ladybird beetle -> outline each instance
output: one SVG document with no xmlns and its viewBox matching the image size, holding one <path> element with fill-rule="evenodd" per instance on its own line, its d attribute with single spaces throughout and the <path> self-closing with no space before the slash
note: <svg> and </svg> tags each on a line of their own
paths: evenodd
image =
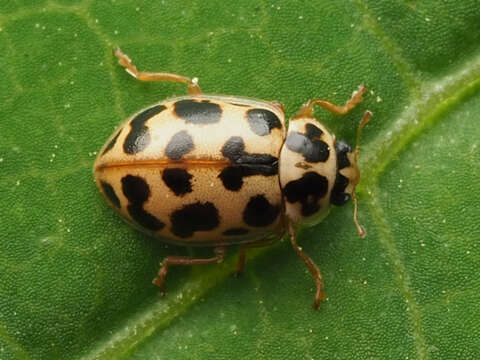
<svg viewBox="0 0 480 360">
<path fill-rule="evenodd" d="M 308 267 L 316 282 L 314 309 L 325 298 L 321 273 L 316 265 L 297 244 L 296 234 L 299 225 L 315 225 L 325 217 L 331 204 L 343 206 L 351 197 L 354 202 L 354 223 L 360 236 L 366 235 L 357 218 L 357 203 L 354 191 L 360 177 L 357 165 L 360 133 L 372 114 L 366 110 L 357 131 L 357 146 L 354 151 L 345 141 L 340 141 L 315 119 L 313 109 L 315 104 L 335 114 L 345 114 L 361 101 L 366 89 L 362 84 L 342 107 L 321 99 L 309 100 L 290 121 L 287 131 L 283 107 L 280 103 L 233 96 L 207 95 L 202 93 L 195 79 L 169 73 L 139 72 L 125 53 L 118 49 L 114 52 L 120 63 L 130 75 L 141 81 L 169 81 L 186 83 L 187 95 L 168 99 L 153 105 L 135 114 L 115 131 L 99 153 L 94 165 L 94 174 L 97 185 L 111 206 L 119 212 L 127 222 L 146 233 L 167 242 L 179 245 L 212 247 L 215 255 L 205 259 L 170 255 L 164 259 L 154 283 L 163 289 L 169 265 L 199 265 L 223 261 L 228 246 L 237 244 L 241 247 L 236 271 L 241 272 L 244 267 L 246 249 L 270 245 L 287 233 L 295 250 Z"/>
</svg>

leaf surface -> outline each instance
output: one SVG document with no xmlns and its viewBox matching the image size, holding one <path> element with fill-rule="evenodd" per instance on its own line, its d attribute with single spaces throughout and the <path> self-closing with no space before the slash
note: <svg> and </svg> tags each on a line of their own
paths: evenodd
<svg viewBox="0 0 480 360">
<path fill-rule="evenodd" d="M 411 1 L 342 0 L 234 2 L 19 0 L 0 3 L 0 266 L 0 359 L 297 359 L 337 358 L 342 359 L 474 359 L 480 357 L 480 246 L 480 163 L 478 115 L 480 111 L 480 1 Z M 370 91 L 364 102 L 344 118 L 318 110 L 315 114 L 340 137 L 354 144 L 357 124 L 366 108 L 375 114 L 363 133 L 361 160 L 362 181 L 358 189 L 360 219 L 369 233 L 365 239 L 358 238 L 352 224 L 352 204 L 333 209 L 326 221 L 301 233 L 299 242 L 322 269 L 328 298 L 317 313 L 311 309 L 314 287 L 311 275 L 286 241 L 250 253 L 245 275 L 233 278 L 236 258 L 233 251 L 224 264 L 171 270 L 168 279 L 168 294 L 163 299 L 151 282 L 163 257 L 173 254 L 209 254 L 160 244 L 132 229 L 109 209 L 95 187 L 91 170 L 95 155 L 117 125 L 129 115 L 163 98 L 186 93 L 182 84 L 136 82 L 118 66 L 111 50 L 120 45 L 141 70 L 168 71 L 199 78 L 204 92 L 230 94 L 282 101 L 289 117 L 307 100 L 318 96 L 341 104 L 363 82 Z"/>
</svg>

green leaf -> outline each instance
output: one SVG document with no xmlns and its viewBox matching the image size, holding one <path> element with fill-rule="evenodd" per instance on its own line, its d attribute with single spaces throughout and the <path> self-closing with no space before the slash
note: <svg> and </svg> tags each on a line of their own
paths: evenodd
<svg viewBox="0 0 480 360">
<path fill-rule="evenodd" d="M 475 359 L 480 357 L 480 225 L 480 126 L 480 4 L 479 0 L 409 1 L 344 0 L 286 1 L 134 1 L 17 0 L 0 3 L 0 317 L 0 359 L 214 359 L 234 358 L 251 359 Z M 322 269 L 328 298 L 317 311 L 312 310 L 314 283 L 307 270 L 286 240 L 271 248 L 251 251 L 245 275 L 236 279 L 232 274 L 236 260 L 235 252 L 221 265 L 172 269 L 168 278 L 168 293 L 163 299 L 151 282 L 163 257 L 173 254 L 209 254 L 208 250 L 192 250 L 163 245 L 131 229 L 105 204 L 91 177 L 95 154 L 120 122 L 137 110 L 167 97 L 186 93 L 182 84 L 137 82 L 122 70 L 111 52 L 118 45 L 131 56 L 140 69 L 166 71 L 199 77 L 202 89 L 208 93 L 240 95 L 282 101 L 289 117 L 307 100 L 316 96 L 342 104 L 362 82 L 370 89 L 365 101 L 347 116 L 338 117 L 319 110 L 315 113 L 340 137 L 354 143 L 357 124 L 366 108 L 375 115 L 364 131 L 361 158 L 362 180 L 358 190 L 360 220 L 369 232 L 365 239 L 358 239 L 352 221 L 352 204 L 334 209 L 324 222 L 301 233 L 299 243 Z"/>
</svg>

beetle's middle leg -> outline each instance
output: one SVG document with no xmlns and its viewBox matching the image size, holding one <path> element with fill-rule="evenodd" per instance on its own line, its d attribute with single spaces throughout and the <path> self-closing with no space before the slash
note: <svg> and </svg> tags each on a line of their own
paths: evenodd
<svg viewBox="0 0 480 360">
<path fill-rule="evenodd" d="M 226 247 L 214 247 L 215 256 L 208 258 L 196 258 L 180 256 L 169 256 L 165 258 L 162 262 L 162 264 L 157 276 L 153 281 L 153 283 L 161 288 L 164 295 L 165 289 L 164 283 L 168 270 L 169 265 L 180 265 L 184 266 L 199 265 L 203 265 L 217 262 L 218 263 L 222 262 L 226 254 Z"/>
<path fill-rule="evenodd" d="M 281 236 L 275 238 L 267 240 L 261 240 L 254 242 L 241 245 L 238 258 L 236 269 L 236 273 L 239 274 L 243 273 L 245 266 L 246 256 L 246 252 L 248 249 L 269 246 L 280 240 L 283 237 Z"/>
<path fill-rule="evenodd" d="M 181 82 L 187 84 L 187 93 L 190 95 L 198 95 L 203 93 L 198 85 L 198 78 L 191 79 L 187 77 L 180 75 L 170 73 L 158 72 L 141 72 L 137 70 L 136 66 L 132 63 L 131 59 L 118 48 L 115 51 L 115 56 L 117 56 L 119 64 L 123 66 L 128 73 L 137 79 L 141 81 L 164 81 Z"/>
</svg>

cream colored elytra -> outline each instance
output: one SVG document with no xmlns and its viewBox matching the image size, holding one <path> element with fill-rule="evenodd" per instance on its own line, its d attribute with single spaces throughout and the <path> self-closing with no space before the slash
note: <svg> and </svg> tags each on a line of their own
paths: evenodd
<svg viewBox="0 0 480 360">
<path fill-rule="evenodd" d="M 360 236 L 366 235 L 357 220 L 355 188 L 360 178 L 357 162 L 361 130 L 371 117 L 370 111 L 365 113 L 358 130 L 357 147 L 354 151 L 343 141 L 339 141 L 312 115 L 315 104 L 337 114 L 345 114 L 361 101 L 366 89 L 361 85 L 344 106 L 338 106 L 321 99 L 310 100 L 291 120 L 286 133 L 284 108 L 280 103 L 233 96 L 203 95 L 196 81 L 176 74 L 139 72 L 128 57 L 117 48 L 116 55 L 129 74 L 142 81 L 175 81 L 187 84 L 189 95 L 165 100 L 135 114 L 115 131 L 99 153 L 94 165 L 94 174 L 97 185 L 109 203 L 130 223 L 139 229 L 164 241 L 176 244 L 209 246 L 214 248 L 215 256 L 208 258 L 196 258 L 172 256 L 165 258 L 154 283 L 163 288 L 169 265 L 196 265 L 222 261 L 228 245 L 242 244 L 237 269 L 240 273 L 244 267 L 246 249 L 253 247 L 266 246 L 279 239 L 287 232 L 296 251 L 308 267 L 316 282 L 315 309 L 324 297 L 322 278 L 319 269 L 297 244 L 296 237 L 298 224 L 310 226 L 319 222 L 327 214 L 331 204 L 342 205 L 352 197 L 354 201 L 354 221 Z"/>
<path fill-rule="evenodd" d="M 270 103 L 246 98 L 202 95 L 171 98 L 158 104 L 165 106 L 165 110 L 149 118 L 145 125 L 148 129 L 151 140 L 145 150 L 132 154 L 125 153 L 123 144 L 131 130 L 130 121 L 138 116 L 142 111 L 134 115 L 115 132 L 99 153 L 94 166 L 96 182 L 103 193 L 102 182 L 111 185 L 121 204 L 119 208 L 114 206 L 124 218 L 138 228 L 167 242 L 176 244 L 218 246 L 252 242 L 271 237 L 278 238 L 285 231 L 281 215 L 282 197 L 278 176 L 255 175 L 243 177 L 243 183 L 239 191 L 227 191 L 219 175 L 232 162 L 222 154 L 222 148 L 232 136 L 243 138 L 245 153 L 270 155 L 277 159 L 285 136 L 284 115 L 281 109 Z M 218 211 L 219 225 L 207 231 L 195 231 L 191 237 L 178 236 L 172 231 L 173 225 L 170 215 L 185 205 L 199 202 L 213 204 Z M 142 204 L 144 210 L 166 224 L 159 230 L 153 231 L 132 218 L 127 209 L 129 202 L 122 189 L 122 178 L 129 175 L 143 178 L 148 183 L 150 194 L 147 201 Z M 219 122 L 202 125 L 182 121 L 174 111 L 175 104 L 183 100 L 214 103 L 223 111 Z M 250 199 L 259 194 L 263 194 L 267 201 L 278 208 L 278 216 L 267 226 L 258 227 L 245 224 L 242 211 L 247 205 Z M 250 129 L 245 114 L 248 109 L 265 109 L 275 114 L 282 125 L 278 128 L 272 128 L 268 135 L 259 136 Z M 190 175 L 191 191 L 177 196 L 164 182 L 162 175 L 165 169 L 184 169 Z M 184 131 L 191 136 L 194 147 L 180 159 L 172 160 L 166 154 L 166 148 L 175 135 Z M 249 233 L 226 237 L 223 232 L 240 227 L 246 229 Z M 115 136 L 116 141 L 109 151 L 104 151 Z"/>
</svg>

